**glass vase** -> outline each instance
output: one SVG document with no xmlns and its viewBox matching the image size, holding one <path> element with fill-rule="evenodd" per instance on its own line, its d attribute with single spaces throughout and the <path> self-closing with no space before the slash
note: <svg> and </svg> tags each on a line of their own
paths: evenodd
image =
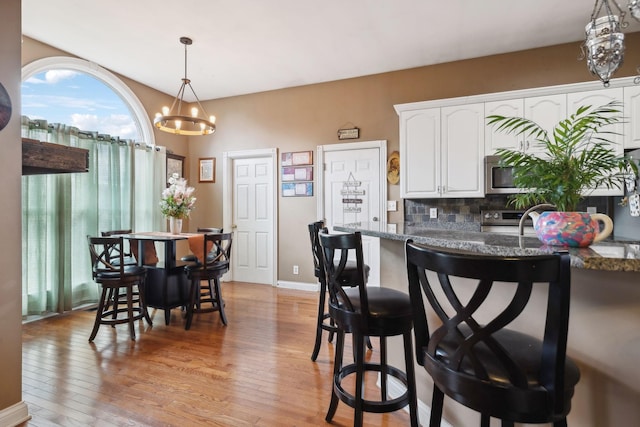
<svg viewBox="0 0 640 427">
<path fill-rule="evenodd" d="M 169 217 L 169 225 L 170 233 L 173 234 L 181 234 L 182 226 L 182 219 L 173 217 Z"/>
</svg>

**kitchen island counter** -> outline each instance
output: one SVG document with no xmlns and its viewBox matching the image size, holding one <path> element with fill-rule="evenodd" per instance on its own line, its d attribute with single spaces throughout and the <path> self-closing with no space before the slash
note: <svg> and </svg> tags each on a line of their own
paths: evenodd
<svg viewBox="0 0 640 427">
<path fill-rule="evenodd" d="M 637 367 L 640 356 L 640 260 L 639 241 L 609 239 L 586 248 L 568 249 L 571 256 L 571 302 L 567 351 L 580 367 L 581 377 L 576 389 L 568 419 L 569 425 L 585 427 L 618 426 L 622 427 L 635 426 L 640 418 L 640 371 Z M 404 255 L 404 241 L 411 238 L 416 242 L 450 249 L 497 255 L 532 255 L 551 252 L 563 248 L 543 246 L 535 236 L 520 237 L 494 233 L 444 228 L 431 228 L 409 223 L 397 224 L 395 232 L 390 232 L 383 223 L 360 223 L 333 227 L 336 232 L 360 231 L 364 235 L 380 238 L 380 286 L 407 292 L 407 273 Z M 525 333 L 538 335 L 543 326 L 547 295 L 545 286 L 534 286 L 530 303 L 519 321 L 512 323 L 511 327 Z M 454 427 L 479 424 L 477 413 L 445 398 L 445 419 Z M 432 382 L 421 365 L 416 367 L 419 400 L 427 407 L 431 400 Z M 389 343 L 389 363 L 400 367 L 404 366 L 401 339 L 393 343 L 394 336 Z M 505 305 L 512 290 L 509 286 L 495 288 L 504 300 Z M 428 421 L 428 411 L 420 411 L 422 422 Z M 470 282 L 468 290 L 476 284 Z"/>
<path fill-rule="evenodd" d="M 525 236 L 521 237 L 499 233 L 486 232 L 434 227 L 426 227 L 421 224 L 403 223 L 395 224 L 396 232 L 390 232 L 384 224 L 377 222 L 335 225 L 333 230 L 345 232 L 359 231 L 364 235 L 391 240 L 403 241 L 410 239 L 417 243 L 458 250 L 463 250 L 492 255 L 505 256 L 533 255 L 558 251 L 568 251 L 571 256 L 571 267 L 595 270 L 640 272 L 640 242 L 623 239 L 605 239 L 586 248 L 566 248 L 543 245 L 535 236 Z"/>
</svg>

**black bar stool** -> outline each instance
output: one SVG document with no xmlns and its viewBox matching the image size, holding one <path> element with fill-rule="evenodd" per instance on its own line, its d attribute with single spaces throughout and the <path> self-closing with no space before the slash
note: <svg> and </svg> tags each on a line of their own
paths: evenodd
<svg viewBox="0 0 640 427">
<path fill-rule="evenodd" d="M 411 333 L 413 322 L 409 295 L 386 287 L 366 287 L 361 236 L 359 232 L 351 234 L 333 234 L 319 233 L 327 285 L 329 293 L 329 311 L 336 324 L 337 343 L 335 355 L 331 403 L 326 416 L 326 421 L 330 422 L 335 414 L 339 400 L 354 408 L 354 427 L 363 425 L 363 412 L 383 413 L 395 411 L 409 405 L 412 426 L 419 426 Z M 387 352 L 386 337 L 403 335 L 406 372 L 387 364 L 386 356 Z M 363 395 L 365 375 L 369 371 L 380 372 L 381 392 L 381 400 L 365 400 Z M 364 357 L 365 347 L 365 337 L 380 336 L 380 363 L 365 363 Z M 354 364 L 343 365 L 345 333 L 351 333 L 354 341 Z M 407 390 L 400 396 L 389 400 L 387 393 L 388 375 L 396 378 Z M 349 253 L 354 254 L 357 274 L 351 274 L 352 287 L 345 287 L 343 274 L 348 262 Z M 355 395 L 348 392 L 342 384 L 345 379 L 355 373 Z"/>
<path fill-rule="evenodd" d="M 323 330 L 329 331 L 328 341 L 332 342 L 333 336 L 337 329 L 334 322 L 331 318 L 329 313 L 326 309 L 326 299 L 327 287 L 325 278 L 324 267 L 322 256 L 322 250 L 319 241 L 318 234 L 322 231 L 327 232 L 323 221 L 317 221 L 308 225 L 314 264 L 314 274 L 318 281 L 320 286 L 317 318 L 315 343 L 311 358 L 312 362 L 316 360 L 320 350 Z M 350 277 L 357 273 L 357 269 L 354 261 L 348 261 L 342 274 L 341 280 L 345 286 L 353 286 L 352 283 L 357 283 Z M 369 274 L 369 266 L 365 265 L 365 282 Z M 370 340 L 367 336 L 366 342 L 369 349 L 373 348 L 372 347 Z"/>
<path fill-rule="evenodd" d="M 223 229 L 221 228 L 205 227 L 198 227 L 197 230 L 198 233 L 223 233 Z M 188 254 L 180 258 L 184 262 L 197 263 L 198 261 L 197 257 L 193 254 Z M 212 253 L 208 255 L 210 258 L 215 256 L 216 255 Z"/>
<path fill-rule="evenodd" d="M 204 313 L 218 311 L 223 325 L 227 325 L 227 320 L 225 312 L 225 303 L 222 298 L 220 280 L 224 274 L 229 272 L 232 241 L 233 237 L 232 233 L 207 233 L 201 236 L 193 236 L 193 238 L 200 238 L 203 245 L 200 257 L 196 256 L 197 263 L 185 267 L 186 274 L 191 283 L 190 287 L 186 318 L 185 329 L 190 330 L 194 313 Z M 201 284 L 206 280 L 206 285 Z"/>
<path fill-rule="evenodd" d="M 98 331 L 100 325 L 104 324 L 114 326 L 118 324 L 128 323 L 131 339 L 135 340 L 134 322 L 144 318 L 148 324 L 153 325 L 149 316 L 144 298 L 144 288 L 146 276 L 146 268 L 135 265 L 127 265 L 124 260 L 123 237 L 95 237 L 87 236 L 89 247 L 93 278 L 102 288 L 101 296 L 98 305 L 93 329 L 89 338 L 89 342 L 93 341 Z"/>
<path fill-rule="evenodd" d="M 570 285 L 570 260 L 568 254 L 505 257 L 446 251 L 415 244 L 409 241 L 405 244 L 410 296 L 413 306 L 417 361 L 431 376 L 434 382 L 430 426 L 440 426 L 445 395 L 481 414 L 481 426 L 489 426 L 491 417 L 502 419 L 502 427 L 522 423 L 552 423 L 557 427 L 567 425 L 566 418 L 571 406 L 571 398 L 580 376 L 578 366 L 566 356 L 569 313 Z M 527 307 L 533 286 L 548 286 L 547 310 L 539 315 L 547 317 L 539 338 L 506 328 Z M 504 302 L 504 289 L 496 289 L 493 282 L 506 282 L 513 285 L 513 292 L 509 291 L 511 302 Z M 424 296 L 433 310 L 428 317 L 423 301 Z M 492 304 L 495 295 L 500 295 L 500 301 Z"/>
</svg>

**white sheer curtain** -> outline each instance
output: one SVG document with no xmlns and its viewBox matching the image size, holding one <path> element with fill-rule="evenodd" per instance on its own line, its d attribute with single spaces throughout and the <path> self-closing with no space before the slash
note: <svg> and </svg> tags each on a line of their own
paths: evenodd
<svg viewBox="0 0 640 427">
<path fill-rule="evenodd" d="M 165 149 L 147 148 L 142 143 L 138 148 L 130 141 L 91 132 L 80 131 L 76 128 L 22 117 L 22 137 L 88 149 L 89 153 L 89 173 L 82 173 L 23 176 L 22 182 L 23 266 L 23 316 L 65 311 L 97 300 L 97 285 L 92 281 L 86 235 L 98 235 L 100 231 L 130 228 L 144 230 L 158 229 L 163 220 L 158 208 L 160 193 L 165 186 Z"/>
<path fill-rule="evenodd" d="M 133 229 L 137 231 L 166 230 L 166 221 L 160 213 L 159 208 L 162 190 L 166 187 L 167 176 L 166 169 L 166 148 L 157 146 L 151 147 L 141 144 L 136 144 L 134 151 L 134 160 L 135 182 L 133 200 Z"/>
</svg>

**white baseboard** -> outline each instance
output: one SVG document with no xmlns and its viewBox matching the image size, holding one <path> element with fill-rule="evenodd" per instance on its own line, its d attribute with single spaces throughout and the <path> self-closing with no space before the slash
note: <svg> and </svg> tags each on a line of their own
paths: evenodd
<svg viewBox="0 0 640 427">
<path fill-rule="evenodd" d="M 319 286 L 317 283 L 313 283 L 295 282 L 278 280 L 277 285 L 279 287 L 289 289 L 303 290 L 306 291 L 319 292 Z"/>
<path fill-rule="evenodd" d="M 28 410 L 27 404 L 23 401 L 15 404 L 0 411 L 0 426 L 14 427 L 31 419 L 31 415 L 29 415 Z"/>
<path fill-rule="evenodd" d="M 389 375 L 387 384 L 389 397 L 395 398 L 401 395 L 406 391 L 406 387 L 397 379 Z M 422 426 L 426 426 L 429 424 L 430 414 L 430 406 L 418 399 L 418 417 Z M 443 419 L 441 422 L 441 427 L 454 427 Z M 409 407 L 407 406 L 402 409 L 407 412 L 409 412 Z M 378 380 L 377 384 L 380 388 L 380 377 L 378 374 Z"/>
</svg>

